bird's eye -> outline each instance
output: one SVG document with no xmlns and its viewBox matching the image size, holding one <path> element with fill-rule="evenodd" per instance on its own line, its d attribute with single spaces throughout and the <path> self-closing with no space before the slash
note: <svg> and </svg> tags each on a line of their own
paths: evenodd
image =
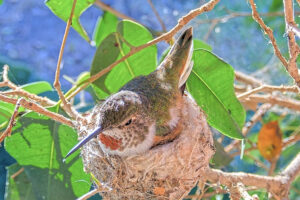
<svg viewBox="0 0 300 200">
<path fill-rule="evenodd" d="M 125 123 L 125 126 L 127 126 L 131 124 L 132 120 L 131 118 L 130 120 Z"/>
</svg>

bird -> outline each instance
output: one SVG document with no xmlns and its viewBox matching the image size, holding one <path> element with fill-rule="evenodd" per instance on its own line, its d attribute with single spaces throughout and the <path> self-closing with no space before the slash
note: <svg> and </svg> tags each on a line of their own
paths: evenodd
<svg viewBox="0 0 300 200">
<path fill-rule="evenodd" d="M 66 158 L 94 138 L 96 138 L 102 150 L 109 155 L 117 155 L 121 157 L 136 155 L 144 153 L 155 145 L 162 144 L 175 139 L 179 134 L 182 127 L 180 124 L 182 117 L 184 91 L 186 82 L 192 70 L 193 66 L 192 56 L 193 52 L 193 29 L 190 27 L 184 31 L 174 43 L 165 58 L 158 66 L 156 70 L 147 75 L 138 76 L 127 83 L 116 93 L 108 97 L 101 105 L 97 107 L 97 116 L 95 119 L 97 126 L 93 131 L 80 141 L 67 153 Z"/>
</svg>

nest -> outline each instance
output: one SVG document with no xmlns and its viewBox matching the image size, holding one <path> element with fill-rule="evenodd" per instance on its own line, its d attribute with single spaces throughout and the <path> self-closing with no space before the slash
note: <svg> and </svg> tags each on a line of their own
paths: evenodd
<svg viewBox="0 0 300 200">
<path fill-rule="evenodd" d="M 184 95 L 183 128 L 180 134 L 174 141 L 161 145 L 155 147 L 143 154 L 129 157 L 121 158 L 117 156 L 111 156 L 104 154 L 95 138 L 83 147 L 81 152 L 83 160 L 85 171 L 93 174 L 95 178 L 99 181 L 98 186 L 107 190 L 103 192 L 100 189 L 100 195 L 105 199 L 181 199 L 188 194 L 191 189 L 195 186 L 197 182 L 205 182 L 206 180 L 201 179 L 201 174 L 208 165 L 214 151 L 212 135 L 206 121 L 205 115 L 190 96 Z M 84 126 L 79 130 L 80 136 L 84 136 L 88 130 L 93 130 L 95 127 L 95 122 L 91 122 Z M 91 116 L 87 119 L 96 119 Z M 96 115 L 94 111 L 91 115 Z"/>
</svg>

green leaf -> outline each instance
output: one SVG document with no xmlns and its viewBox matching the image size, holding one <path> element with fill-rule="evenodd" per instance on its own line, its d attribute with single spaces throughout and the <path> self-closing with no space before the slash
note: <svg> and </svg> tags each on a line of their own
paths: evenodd
<svg viewBox="0 0 300 200">
<path fill-rule="evenodd" d="M 12 178 L 11 176 L 15 174 L 17 172 L 23 168 L 18 163 L 12 165 L 7 168 L 7 174 L 6 187 L 5 194 L 6 200 L 35 200 L 34 192 L 33 191 L 32 184 L 24 171 L 17 175 L 16 177 Z"/>
<path fill-rule="evenodd" d="M 116 31 L 117 23 L 118 23 L 118 19 L 116 16 L 111 13 L 107 11 L 105 11 L 103 15 L 103 17 L 100 17 L 98 18 L 96 26 L 94 30 L 93 39 L 95 41 L 97 48 L 99 45 L 103 40 L 105 38 L 111 33 Z"/>
<path fill-rule="evenodd" d="M 194 65 L 192 72 L 187 82 L 187 89 L 195 99 L 198 105 L 205 111 L 207 118 L 209 124 L 225 135 L 232 138 L 242 139 L 241 129 L 245 120 L 245 111 L 241 104 L 235 96 L 233 85 L 234 79 L 234 72 L 231 66 L 207 50 L 195 50 L 193 55 Z"/>
<path fill-rule="evenodd" d="M 195 39 L 193 40 L 194 44 L 194 50 L 199 49 L 199 48 L 204 49 L 208 51 L 212 51 L 212 47 L 203 41 Z"/>
<path fill-rule="evenodd" d="M 4 0 L 0 0 L 0 5 L 2 5 L 3 1 Z"/>
<path fill-rule="evenodd" d="M 79 159 L 79 151 L 64 163 L 63 158 L 67 153 L 77 142 L 77 135 L 73 129 L 65 125 L 60 124 L 44 116 L 31 112 L 19 119 L 13 130 L 12 136 L 5 139 L 5 148 L 9 154 L 15 158 L 19 164 L 24 167 L 29 179 L 32 184 L 33 190 L 37 199 L 44 199 L 48 200 L 53 199 L 75 199 L 89 191 L 90 185 L 89 176 L 83 172 L 83 165 L 81 159 Z"/>
<path fill-rule="evenodd" d="M 37 94 L 44 93 L 42 92 L 52 91 L 52 87 L 48 82 L 44 81 L 37 81 L 39 82 L 35 82 L 27 84 L 22 86 L 21 88 L 30 93 Z"/>
<path fill-rule="evenodd" d="M 46 0 L 46 4 L 51 11 L 57 16 L 66 22 L 69 19 L 73 3 L 73 0 Z M 74 14 L 72 20 L 72 26 L 83 38 L 89 42 L 90 40 L 86 32 L 80 23 L 79 18 L 82 13 L 89 7 L 93 4 L 95 0 L 78 0 L 76 4 Z"/>
<path fill-rule="evenodd" d="M 113 33 L 106 37 L 102 42 L 98 48 L 94 57 L 91 69 L 91 75 L 95 74 L 108 66 L 118 59 L 122 57 L 130 51 L 130 46 L 138 46 L 146 43 L 152 39 L 152 35 L 146 28 L 141 25 L 128 20 L 124 20 L 118 23 L 117 29 L 117 33 Z M 112 69 L 111 71 L 94 82 L 94 86 L 98 87 L 101 91 L 99 95 L 100 98 L 105 98 L 110 94 L 118 91 L 122 86 L 133 78 L 140 75 L 146 75 L 155 70 L 157 65 L 156 61 L 157 51 L 156 46 L 151 46 L 133 55 Z"/>
<path fill-rule="evenodd" d="M 9 120 L 12 114 L 13 114 L 14 108 L 15 106 L 12 104 L 11 104 L 4 102 L 0 102 L 0 123 L 4 123 L 2 122 Z"/>
</svg>

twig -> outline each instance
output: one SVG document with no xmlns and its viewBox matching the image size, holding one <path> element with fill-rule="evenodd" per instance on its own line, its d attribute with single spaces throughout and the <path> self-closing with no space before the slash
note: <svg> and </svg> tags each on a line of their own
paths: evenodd
<svg viewBox="0 0 300 200">
<path fill-rule="evenodd" d="M 152 2 L 152 0 L 147 0 L 151 7 L 154 13 L 160 24 L 162 28 L 163 32 L 167 32 L 166 26 L 165 25 L 158 12 Z"/>
<path fill-rule="evenodd" d="M 211 19 L 203 19 L 197 20 L 197 24 L 210 24 L 215 22 L 218 23 L 224 23 L 231 19 L 238 17 L 245 17 L 252 16 L 252 13 L 246 12 L 233 12 L 229 14 L 224 16 Z M 284 15 L 284 12 L 271 12 L 267 13 L 262 13 L 259 15 L 267 17 L 282 16 Z M 296 12 L 295 14 L 299 15 L 300 13 L 300 12 Z"/>
<path fill-rule="evenodd" d="M 118 17 L 122 19 L 129 19 L 129 20 L 137 22 L 136 20 L 114 9 L 108 5 L 99 0 L 97 0 L 93 3 L 97 6 L 104 10 L 108 11 L 112 13 Z"/>
<path fill-rule="evenodd" d="M 275 54 L 280 60 L 285 67 L 286 69 L 295 81 L 299 88 L 300 86 L 300 76 L 299 76 L 297 67 L 296 62 L 296 54 L 298 54 L 295 48 L 295 40 L 293 32 L 289 31 L 289 37 L 292 36 L 294 37 L 289 39 L 289 45 L 290 55 L 291 57 L 289 62 L 283 57 L 278 46 L 274 36 L 273 34 L 273 30 L 266 25 L 262 19 L 257 11 L 256 6 L 256 5 L 253 0 L 249 0 L 252 10 L 252 14 L 253 18 L 261 27 L 269 37 L 273 46 Z M 291 22 L 291 24 L 294 20 L 293 19 L 293 14 L 292 1 L 290 0 L 285 0 L 285 16 L 287 23 Z M 291 14 L 286 14 L 289 13 Z"/>
<path fill-rule="evenodd" d="M 243 73 L 236 71 L 235 72 L 235 77 L 237 81 L 242 82 L 246 84 L 248 84 L 254 87 L 257 87 L 263 85 L 263 83 L 259 80 L 258 80 L 253 77 L 247 75 Z"/>
<path fill-rule="evenodd" d="M 237 183 L 237 185 L 235 186 L 233 186 L 229 188 L 230 192 L 230 196 L 232 200 L 238 200 L 242 199 L 247 200 L 253 200 L 255 199 L 251 197 L 248 193 L 246 189 L 242 183 Z"/>
<path fill-rule="evenodd" d="M 300 29 L 296 26 L 292 24 L 289 24 L 289 29 L 287 30 L 293 31 L 295 35 L 299 38 L 300 38 Z"/>
<path fill-rule="evenodd" d="M 18 114 L 18 110 L 20 106 L 20 101 L 23 99 L 21 98 L 19 99 L 18 99 L 15 105 L 15 108 L 10 120 L 8 125 L 5 131 L 1 134 L 0 139 L 0 144 L 5 138 L 6 137 L 11 135 L 11 131 L 15 123 L 16 118 Z"/>
<path fill-rule="evenodd" d="M 300 111 L 300 101 L 284 97 L 277 97 L 270 95 L 252 95 L 240 101 L 244 102 L 261 103 L 269 103 L 273 105 L 277 105 L 276 104 L 283 107 L 289 108 L 295 111 Z"/>
<path fill-rule="evenodd" d="M 190 21 L 196 17 L 197 16 L 204 12 L 207 12 L 213 9 L 215 5 L 220 1 L 218 0 L 212 0 L 207 3 L 203 5 L 199 8 L 192 10 L 189 13 L 178 20 L 178 24 L 174 27 L 168 32 L 144 44 L 131 49 L 130 52 L 125 55 L 120 59 L 116 61 L 107 67 L 96 74 L 92 76 L 80 85 L 76 86 L 79 87 L 66 99 L 69 99 L 73 97 L 79 92 L 88 86 L 88 85 L 107 73 L 116 66 L 120 63 L 127 59 L 129 57 L 140 51 L 161 41 L 167 41 L 171 40 L 174 35 Z"/>
<path fill-rule="evenodd" d="M 244 99 L 253 94 L 260 92 L 271 92 L 275 91 L 286 92 L 290 92 L 299 93 L 299 88 L 296 86 L 282 86 L 284 85 L 278 86 L 266 85 L 262 85 L 258 87 L 246 92 L 241 94 L 237 96 L 239 100 L 240 100 Z"/>
<path fill-rule="evenodd" d="M 300 135 L 298 132 L 298 134 L 290 136 L 291 137 L 286 138 L 283 142 L 283 148 L 289 146 L 289 145 L 294 143 L 300 141 Z"/>
<path fill-rule="evenodd" d="M 57 65 L 56 69 L 55 80 L 53 85 L 57 92 L 60 98 L 63 103 L 62 107 L 66 112 L 68 115 L 75 119 L 79 117 L 81 116 L 74 110 L 72 108 L 69 102 L 67 102 L 61 89 L 61 85 L 59 81 L 61 64 L 62 59 L 65 45 L 66 41 L 69 31 L 70 27 L 72 23 L 72 18 L 74 13 L 75 7 L 77 0 L 73 0 L 72 10 L 71 11 L 69 19 L 68 19 L 63 38 L 59 54 Z"/>
<path fill-rule="evenodd" d="M 238 172 L 234 172 L 228 173 L 220 170 L 208 168 L 204 169 L 203 175 L 204 174 L 206 179 L 210 181 L 215 183 L 217 182 L 230 188 L 234 184 L 241 183 L 246 186 L 254 186 L 258 188 L 264 188 L 273 194 L 276 199 L 287 200 L 290 186 L 293 180 L 299 175 L 300 171 L 300 152 L 286 168 L 283 172 L 278 175 L 274 177 L 258 175 L 248 173 Z"/>
<path fill-rule="evenodd" d="M 24 171 L 24 167 L 23 167 L 21 168 L 20 168 L 17 172 L 12 175 L 11 176 L 12 179 L 14 179 Z"/>
<path fill-rule="evenodd" d="M 37 102 L 44 106 L 51 106 L 55 105 L 55 102 L 45 97 L 41 97 L 34 94 L 28 92 L 19 87 L 10 81 L 8 77 L 9 66 L 8 65 L 4 65 L 3 68 L 3 74 L 2 78 L 3 78 L 2 82 L 0 82 L 0 87 L 9 87 L 11 90 L 0 92 L 0 94 L 8 96 L 11 95 L 16 95 L 22 97 L 28 98 Z"/>
<path fill-rule="evenodd" d="M 278 158 L 279 157 L 275 158 L 270 162 L 270 166 L 268 172 L 268 176 L 272 176 L 276 168 Z"/>
<path fill-rule="evenodd" d="M 283 0 L 284 4 L 285 21 L 286 25 L 286 29 L 288 36 L 288 45 L 290 57 L 288 64 L 288 68 L 287 69 L 290 74 L 294 79 L 299 88 L 300 86 L 300 77 L 296 61 L 300 51 L 298 44 L 296 43 L 295 34 L 292 30 L 291 32 L 290 26 L 296 26 L 294 19 L 294 9 L 293 0 Z"/>
<path fill-rule="evenodd" d="M 99 189 L 97 188 L 95 189 L 94 189 L 85 194 L 78 198 L 76 199 L 79 200 L 85 200 L 95 195 L 99 192 Z"/>
<path fill-rule="evenodd" d="M 31 102 L 21 98 L 19 102 L 21 106 L 22 106 L 27 109 L 34 111 L 43 115 L 47 116 L 52 119 L 59 122 L 67 125 L 71 127 L 74 127 L 74 122 L 71 120 L 59 114 L 49 111 L 40 105 L 33 102 Z M 18 101 L 17 99 L 10 98 L 0 94 L 0 100 L 9 103 L 14 104 L 16 105 Z"/>
</svg>

